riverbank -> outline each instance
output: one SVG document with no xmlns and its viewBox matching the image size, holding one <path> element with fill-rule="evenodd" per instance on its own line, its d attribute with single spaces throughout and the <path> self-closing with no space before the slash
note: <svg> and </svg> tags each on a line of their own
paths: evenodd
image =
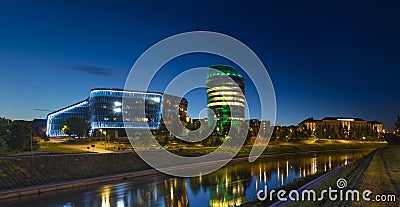
<svg viewBox="0 0 400 207">
<path fill-rule="evenodd" d="M 365 189 L 373 192 L 369 195 L 370 201 L 367 201 L 362 198 L 358 201 L 351 201 L 337 199 L 334 202 L 327 198 L 317 202 L 313 201 L 301 201 L 294 203 L 290 203 L 291 206 L 357 206 L 398 206 L 400 195 L 400 145 L 396 146 L 387 146 L 377 149 L 361 159 L 327 179 L 321 184 L 314 188 L 307 188 L 308 190 L 315 189 L 317 195 L 321 195 L 322 191 L 331 188 L 334 190 L 338 190 L 337 183 L 338 179 L 346 179 L 346 185 L 345 189 L 354 190 L 358 190 L 358 192 L 364 192 Z M 290 190 L 299 189 L 306 180 L 311 180 L 306 178 L 298 180 L 282 188 L 289 192 Z M 264 206 L 272 204 L 267 202 L 253 201 L 242 206 L 251 207 Z M 287 206 L 289 203 L 283 201 L 282 206 Z"/>
<path fill-rule="evenodd" d="M 348 181 L 348 186 L 352 187 L 356 186 L 361 177 L 363 173 L 368 167 L 368 166 L 375 154 L 376 154 L 377 150 L 375 150 L 370 153 L 364 157 L 352 163 L 348 166 L 342 166 L 342 168 L 334 170 L 335 172 L 325 180 L 325 179 L 316 186 L 312 187 L 307 187 L 303 189 L 309 190 L 313 189 L 317 192 L 316 195 L 321 195 L 321 191 L 330 187 L 336 189 L 336 181 L 340 178 L 344 178 Z M 272 202 L 268 200 L 264 201 L 255 201 L 244 204 L 243 207 L 253 207 L 270 206 L 271 204 L 274 206 L 346 206 L 346 203 L 341 203 L 337 201 L 333 202 L 326 199 L 318 202 L 314 201 L 298 201 L 294 203 L 289 200 L 285 202 L 279 202 L 275 196 Z M 319 176 L 312 175 L 298 180 L 290 184 L 282 186 L 281 189 L 284 189 L 287 193 L 293 190 L 297 190 L 297 192 L 301 192 L 301 190 L 305 185 L 309 185 L 309 183 L 313 182 L 320 178 Z"/>
<path fill-rule="evenodd" d="M 40 185 L 58 185 L 64 182 L 86 182 L 85 179 L 102 180 L 101 176 L 113 175 L 124 174 L 120 179 L 127 179 L 127 176 L 133 172 L 139 172 L 145 170 L 150 170 L 150 167 L 145 163 L 134 153 L 110 153 L 108 154 L 83 154 L 63 155 L 37 156 L 32 158 L 28 157 L 23 157 L 1 158 L 0 163 L 2 170 L 0 170 L 0 188 L 2 192 L 11 191 L 20 188 L 31 186 L 34 188 Z M 272 156 L 287 156 L 294 155 L 330 150 L 343 150 L 348 148 L 345 146 L 336 144 L 336 149 L 332 149 L 332 145 L 326 145 L 326 147 L 322 147 L 318 143 L 318 150 L 308 151 L 302 151 L 299 149 L 307 149 L 311 146 L 304 146 L 304 144 L 291 144 L 290 147 L 282 145 L 281 148 L 283 153 L 277 153 L 273 150 L 269 151 L 270 145 L 265 153 L 268 158 Z M 382 147 L 382 143 L 365 143 L 363 144 L 358 144 L 353 149 L 361 149 Z M 245 158 L 237 158 L 231 162 L 235 162 L 247 161 L 247 156 L 242 156 Z M 277 149 L 281 146 L 272 146 L 273 148 Z M 71 183 L 67 183 L 68 186 L 74 187 Z M 293 149 L 290 153 L 288 149 Z"/>
<path fill-rule="evenodd" d="M 360 201 L 346 201 L 346 199 L 333 201 L 326 199 L 316 202 L 312 202 L 304 201 L 298 202 L 293 206 L 373 206 L 398 206 L 399 202 L 398 200 L 400 195 L 399 189 L 400 179 L 400 146 L 386 146 L 386 147 L 378 149 L 359 161 L 358 163 L 344 170 L 327 180 L 320 186 L 316 189 L 317 195 L 320 195 L 321 191 L 330 187 L 335 190 L 339 190 L 336 183 L 338 179 L 343 178 L 348 182 L 344 190 L 357 190 L 362 193 L 365 190 L 369 190 L 373 193 L 369 194 L 370 201 L 364 201 L 361 194 L 360 197 Z M 382 194 L 385 198 L 384 202 L 377 200 L 383 198 Z M 375 196 L 379 194 L 379 198 Z"/>
<path fill-rule="evenodd" d="M 368 189 L 372 191 L 370 198 L 376 201 L 377 195 L 386 195 L 385 196 L 386 201 L 390 199 L 387 195 L 396 195 L 396 201 L 398 202 L 377 202 L 373 203 L 365 201 L 356 202 L 356 201 L 351 204 L 354 206 L 382 206 L 383 204 L 386 206 L 398 206 L 400 201 L 400 145 L 395 146 L 389 146 L 379 149 L 374 157 L 371 162 L 367 170 L 363 173 L 361 181 L 358 186 L 358 190 L 361 191 Z M 379 200 L 383 200 L 383 197 L 381 196 Z"/>
<path fill-rule="evenodd" d="M 299 152 L 304 152 L 324 150 L 352 149 L 374 148 L 378 148 L 387 145 L 386 142 L 365 142 L 357 141 L 335 140 L 328 140 L 303 140 L 288 142 L 278 142 L 280 143 L 273 142 L 269 143 L 266 149 L 263 154 L 265 155 L 286 153 Z M 173 153 L 179 155 L 188 157 L 205 155 L 215 150 L 215 148 L 207 147 L 202 147 L 200 148 L 192 148 L 172 149 L 168 149 Z M 243 146 L 239 152 L 236 157 L 247 157 L 249 154 L 253 146 Z"/>
</svg>

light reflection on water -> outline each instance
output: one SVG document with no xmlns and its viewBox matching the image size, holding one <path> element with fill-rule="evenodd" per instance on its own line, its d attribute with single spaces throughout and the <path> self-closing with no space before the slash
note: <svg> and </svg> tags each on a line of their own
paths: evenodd
<svg viewBox="0 0 400 207">
<path fill-rule="evenodd" d="M 175 178 L 162 175 L 148 178 L 140 178 L 128 181 L 117 183 L 89 186 L 82 189 L 74 189 L 63 192 L 56 192 L 52 194 L 45 194 L 12 202 L 4 203 L 0 202 L 0 206 L 39 206 L 48 207 L 59 206 L 68 207 L 83 206 L 87 207 L 98 206 L 105 207 L 156 206 L 161 206 L 165 207 L 176 206 L 180 207 L 186 206 L 199 207 L 209 206 L 214 207 L 239 205 L 245 202 L 255 200 L 257 191 L 264 188 L 266 184 L 269 190 L 276 188 L 300 178 L 322 171 L 328 171 L 349 163 L 366 155 L 369 151 L 353 151 L 349 152 L 341 152 L 305 155 L 293 157 L 266 158 L 253 163 L 241 163 L 225 167 L 211 174 L 192 178 Z"/>
</svg>

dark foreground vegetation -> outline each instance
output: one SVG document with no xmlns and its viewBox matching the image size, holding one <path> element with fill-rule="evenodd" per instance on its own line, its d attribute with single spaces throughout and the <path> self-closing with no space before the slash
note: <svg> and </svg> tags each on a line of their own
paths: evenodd
<svg viewBox="0 0 400 207">
<path fill-rule="evenodd" d="M 14 121 L 9 119 L 1 118 L 0 116 L 0 154 L 8 154 L 21 152 L 25 151 L 36 150 L 40 147 L 39 146 L 37 141 L 33 140 L 33 130 L 32 125 L 24 121 Z"/>
</svg>

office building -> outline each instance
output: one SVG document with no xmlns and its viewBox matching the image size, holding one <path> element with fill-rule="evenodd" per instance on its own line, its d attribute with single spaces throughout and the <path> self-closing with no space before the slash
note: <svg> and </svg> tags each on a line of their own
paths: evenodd
<svg viewBox="0 0 400 207">
<path fill-rule="evenodd" d="M 186 117 L 188 103 L 186 99 L 161 93 L 151 92 L 129 91 L 118 89 L 91 89 L 88 98 L 80 102 L 51 113 L 47 117 L 47 129 L 46 134 L 51 137 L 58 136 L 67 136 L 61 131 L 66 120 L 71 117 L 79 117 L 88 122 L 92 133 L 95 129 L 116 129 L 135 128 L 142 129 L 147 128 L 154 129 L 158 129 L 162 123 L 162 112 L 164 111 L 167 116 L 173 116 L 174 110 L 178 111 L 179 119 L 183 122 L 188 118 Z M 137 112 L 144 111 L 144 115 Z M 140 109 L 140 106 L 144 106 L 144 108 Z M 122 104 L 124 98 L 124 105 Z"/>
<path fill-rule="evenodd" d="M 356 131 L 354 130 L 364 131 L 370 133 L 379 133 L 383 132 L 382 123 L 375 121 L 368 121 L 358 118 L 333 117 L 326 117 L 321 120 L 317 120 L 313 118 L 309 118 L 301 122 L 299 126 L 311 131 L 314 135 L 317 130 L 330 131 L 333 133 L 337 134 L 341 137 L 348 135 L 350 131 Z"/>
<path fill-rule="evenodd" d="M 220 135 L 224 134 L 224 128 L 227 130 L 225 126 L 232 121 L 236 120 L 240 121 L 244 121 L 245 97 L 244 98 L 245 85 L 245 81 L 242 75 L 237 72 L 233 67 L 222 65 L 215 65 L 210 67 L 207 77 L 206 81 L 207 99 L 207 107 L 211 109 L 215 114 L 209 113 L 208 122 L 217 122 L 216 129 Z"/>
</svg>

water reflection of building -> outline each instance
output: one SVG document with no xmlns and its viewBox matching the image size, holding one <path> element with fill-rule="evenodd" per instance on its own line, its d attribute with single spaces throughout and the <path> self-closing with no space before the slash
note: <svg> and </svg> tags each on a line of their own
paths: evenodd
<svg viewBox="0 0 400 207">
<path fill-rule="evenodd" d="M 162 182 L 151 183 L 140 185 L 130 185 L 128 182 L 124 185 L 111 187 L 111 185 L 104 186 L 101 190 L 101 206 L 102 207 L 118 206 L 119 207 L 142 206 L 153 206 L 176 207 L 189 207 L 189 200 L 187 191 L 188 187 L 184 179 L 172 178 L 174 179 L 165 180 Z M 94 203 L 90 206 L 100 206 L 99 204 Z M 128 188 L 130 190 L 125 190 Z"/>
<path fill-rule="evenodd" d="M 209 193 L 210 197 L 210 202 L 209 200 L 210 207 L 234 206 L 240 205 L 246 202 L 246 197 L 245 190 L 246 188 L 242 181 L 244 179 L 249 176 L 239 172 L 230 172 L 226 171 L 218 176 L 216 185 L 212 188 L 211 188 Z M 239 181 L 235 181 L 236 178 Z"/>
<path fill-rule="evenodd" d="M 211 174 L 190 178 L 172 178 L 167 176 L 143 177 L 117 183 L 104 184 L 100 187 L 96 186 L 86 186 L 76 190 L 72 190 L 67 193 L 57 193 L 48 197 L 43 194 L 43 198 L 33 199 L 32 202 L 27 203 L 23 200 L 13 202 L 13 206 L 63 206 L 67 207 L 78 206 L 100 206 L 104 207 L 111 206 L 123 207 L 138 206 L 221 206 L 226 206 L 254 200 L 257 199 L 256 194 L 259 189 L 263 189 L 266 184 L 268 185 L 268 190 L 272 190 L 297 178 L 306 176 L 312 173 L 313 166 L 317 166 L 317 170 L 334 169 L 346 163 L 350 163 L 364 156 L 367 151 L 353 151 L 355 152 L 335 153 L 299 156 L 281 157 L 266 157 L 260 158 L 256 163 L 243 163 L 227 166 Z M 312 163 L 316 161 L 316 165 Z"/>
<path fill-rule="evenodd" d="M 101 197 L 102 197 L 101 207 L 110 207 L 110 193 L 111 195 L 110 188 L 108 187 L 104 187 L 101 193 Z"/>
<path fill-rule="evenodd" d="M 236 206 L 241 204 L 247 201 L 246 196 L 246 191 L 250 186 L 249 180 L 252 178 L 246 166 L 227 167 L 208 175 L 201 176 L 194 178 L 190 178 L 189 181 L 191 189 L 194 194 L 198 194 L 201 189 L 207 189 L 207 193 L 209 197 L 209 201 L 208 205 L 212 207 L 227 206 Z"/>
<path fill-rule="evenodd" d="M 317 172 L 332 169 L 353 161 L 363 156 L 361 151 L 352 155 L 348 153 L 331 155 L 309 155 L 302 158 L 291 157 L 285 158 L 262 160 L 256 163 L 241 163 L 238 165 L 227 166 L 211 174 L 190 178 L 167 178 L 163 181 L 157 180 L 153 182 L 141 184 L 131 184 L 129 186 L 119 186 L 123 189 L 129 188 L 129 190 L 119 191 L 117 186 L 112 189 L 109 186 L 101 190 L 101 207 L 114 206 L 164 206 L 168 207 L 177 206 L 190 206 L 191 203 L 197 204 L 196 195 L 200 195 L 197 199 L 209 198 L 208 203 L 203 205 L 216 206 L 233 206 L 257 199 L 255 194 L 267 184 L 269 190 L 275 189 L 283 185 L 294 181 L 295 179 L 313 174 Z M 100 203 L 92 203 L 92 206 L 100 206 Z"/>
<path fill-rule="evenodd" d="M 224 179 L 223 174 L 219 175 L 216 179 L 220 184 L 216 187 L 212 187 L 211 190 L 213 197 L 210 197 L 210 206 L 223 206 L 234 205 L 243 200 L 247 202 L 256 199 L 256 192 L 261 189 L 263 189 L 266 184 L 269 190 L 275 189 L 281 186 L 294 181 L 295 179 L 311 175 L 321 171 L 326 171 L 334 169 L 340 166 L 345 165 L 361 157 L 361 152 L 355 156 L 350 156 L 346 154 L 342 155 L 336 155 L 333 157 L 330 155 L 314 155 L 299 159 L 300 158 L 292 158 L 285 160 L 280 160 L 264 162 L 260 162 L 255 165 L 244 165 L 243 168 L 227 169 L 228 173 Z M 229 171 L 233 171 L 234 173 L 229 176 Z M 234 176 L 238 176 L 236 180 Z M 228 184 L 224 182 L 228 180 Z"/>
<path fill-rule="evenodd" d="M 168 189 L 169 190 L 169 194 L 165 196 L 165 206 L 168 207 L 190 207 L 189 202 L 187 190 L 187 184 L 185 180 L 183 179 L 179 179 L 176 178 L 172 179 L 168 182 L 164 182 L 164 189 Z"/>
</svg>

